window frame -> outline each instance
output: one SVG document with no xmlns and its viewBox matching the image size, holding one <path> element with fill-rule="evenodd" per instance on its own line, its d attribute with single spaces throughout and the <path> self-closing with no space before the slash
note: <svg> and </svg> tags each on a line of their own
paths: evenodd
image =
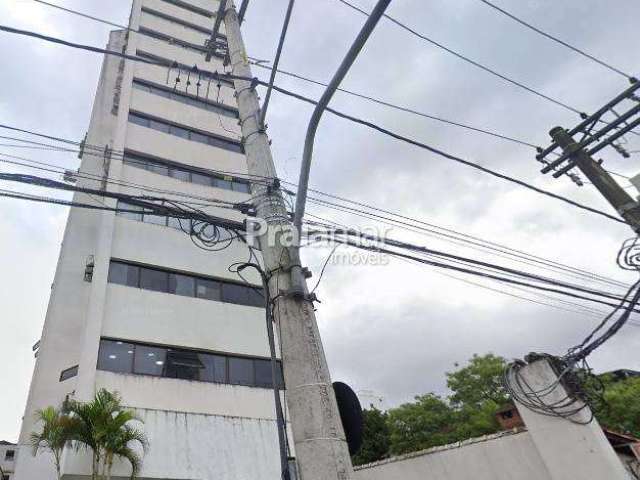
<svg viewBox="0 0 640 480">
<path fill-rule="evenodd" d="M 194 381 L 221 385 L 240 386 L 252 388 L 273 388 L 271 382 L 258 382 L 255 365 L 262 364 L 270 366 L 271 358 L 201 350 L 196 348 L 176 347 L 166 345 L 115 339 L 108 337 L 100 338 L 98 361 L 96 368 L 101 371 L 122 374 L 127 374 L 179 380 Z M 101 363 L 100 359 L 109 354 L 109 345 L 126 345 L 133 353 L 127 370 L 123 369 L 111 370 L 107 369 L 107 364 Z M 197 360 L 201 367 L 192 366 L 201 370 L 199 373 L 188 378 L 172 375 L 168 369 L 169 358 L 172 351 L 177 358 L 181 355 L 193 358 L 194 364 Z M 160 368 L 154 367 L 150 370 L 143 365 L 135 366 L 139 355 L 152 353 L 163 362 Z M 239 366 L 244 363 L 251 368 L 250 375 L 238 381 L 233 381 L 231 370 L 233 361 L 237 361 Z M 282 373 L 282 360 L 278 358 L 276 368 L 278 388 L 284 390 L 284 379 Z M 213 365 L 213 375 L 203 380 L 203 374 L 209 364 Z M 224 361 L 222 376 L 218 376 L 215 363 Z M 147 373 L 150 371 L 161 373 Z"/>
</svg>

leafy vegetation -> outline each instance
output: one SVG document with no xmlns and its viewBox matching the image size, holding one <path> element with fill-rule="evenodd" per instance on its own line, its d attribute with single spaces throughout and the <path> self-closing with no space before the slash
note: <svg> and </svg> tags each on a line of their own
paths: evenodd
<svg viewBox="0 0 640 480">
<path fill-rule="evenodd" d="M 447 385 L 451 392 L 449 396 L 443 397 L 431 393 L 415 397 L 413 402 L 403 404 L 386 412 L 373 409 L 364 411 L 364 434 L 363 449 L 352 458 L 355 465 L 381 460 L 389 456 L 402 454 L 497 432 L 500 428 L 495 416 L 497 410 L 510 401 L 502 385 L 502 376 L 507 364 L 504 358 L 491 354 L 481 356 L 475 354 L 463 368 L 456 364 L 456 370 L 446 373 Z M 640 378 L 615 379 L 609 376 L 601 376 L 600 380 L 605 384 L 604 402 L 594 406 L 594 413 L 601 425 L 622 433 L 640 436 Z"/>
<path fill-rule="evenodd" d="M 92 400 L 88 402 L 69 401 L 59 408 L 49 407 L 37 413 L 37 418 L 41 426 L 41 430 L 31 433 L 31 439 L 34 455 L 41 449 L 52 453 L 58 478 L 60 478 L 60 458 L 65 447 L 90 451 L 92 456 L 92 480 L 111 480 L 114 459 L 126 460 L 131 466 L 131 479 L 136 479 L 142 463 L 142 458 L 135 449 L 136 444 L 144 454 L 148 444 L 144 432 L 134 427 L 135 422 L 142 423 L 132 410 L 124 408 L 118 394 L 102 389 L 97 392 Z"/>
</svg>

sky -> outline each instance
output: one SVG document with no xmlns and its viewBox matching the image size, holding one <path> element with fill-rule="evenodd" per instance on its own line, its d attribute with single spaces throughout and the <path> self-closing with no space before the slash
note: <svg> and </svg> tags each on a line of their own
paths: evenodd
<svg viewBox="0 0 640 480">
<path fill-rule="evenodd" d="M 507 296 L 527 294 L 473 278 L 491 291 L 445 275 L 433 268 L 392 259 L 387 265 L 328 264 L 319 287 L 318 321 L 333 379 L 347 382 L 357 391 L 375 391 L 389 408 L 426 392 L 446 393 L 445 373 L 475 354 L 491 352 L 513 360 L 533 351 L 560 354 L 583 339 L 599 319 Z M 617 269 L 615 259 L 620 244 L 632 234 L 627 227 L 545 197 L 325 113 L 318 131 L 310 182 L 314 188 L 482 238 L 629 283 L 635 276 Z M 557 125 L 570 127 L 579 121 L 577 115 L 480 70 L 382 20 L 342 85 L 350 90 L 544 146 L 549 142 L 548 130 Z M 395 0 L 387 13 L 443 44 L 583 111 L 591 112 L 628 86 L 627 80 L 513 22 L 477 0 Z M 0 439 L 17 440 L 34 363 L 31 347 L 40 336 L 67 215 L 66 208 L 0 198 L 0 303 L 2 307 L 0 343 Z M 0 93 L 0 122 L 79 141 L 87 129 L 102 57 L 0 32 L 0 50 L 3 62 L 3 87 Z M 599 209 L 615 213 L 590 184 L 580 188 L 567 179 L 542 175 L 532 149 L 391 109 L 340 93 L 331 101 L 333 107 Z M 500 6 L 625 71 L 636 72 L 640 51 L 629 41 L 637 32 L 640 4 L 632 0 L 605 2 L 594 0 L 494 0 Z M 335 0 L 297 0 L 280 67 L 322 81 L 329 81 L 364 21 L 362 16 Z M 100 47 L 105 46 L 110 27 L 66 14 L 31 0 L 1 0 L 1 23 Z M 274 93 L 267 118 L 277 170 L 282 178 L 296 182 L 311 107 Z M 250 56 L 273 59 L 287 0 L 252 0 L 243 28 Z M 622 368 L 640 369 L 640 327 L 629 324 L 589 359 L 596 372 Z M 58 4 L 118 23 L 127 23 L 130 0 L 57 0 Z M 506 265 L 520 265 L 427 236 L 394 228 L 389 236 Z M 0 138 L 0 151 L 76 169 L 79 161 L 75 155 L 12 147 L 16 142 Z M 630 176 L 640 173 L 638 154 L 626 159 L 609 150 L 601 152 L 607 168 Z M 309 204 L 309 212 L 360 228 L 378 223 Z M 326 246 L 306 249 L 303 260 L 317 276 L 330 250 Z M 318 99 L 322 88 L 279 75 L 277 84 Z M 0 172 L 34 172 L 0 162 Z M 640 149 L 638 137 L 629 136 L 628 150 Z M 369 12 L 374 0 L 352 0 Z M 20 186 L 4 184 L 0 187 L 28 191 Z"/>
</svg>

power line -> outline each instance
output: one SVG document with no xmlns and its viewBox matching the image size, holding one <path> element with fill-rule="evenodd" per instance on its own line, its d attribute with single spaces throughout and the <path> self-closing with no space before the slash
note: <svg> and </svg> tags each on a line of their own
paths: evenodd
<svg viewBox="0 0 640 480">
<path fill-rule="evenodd" d="M 581 116 L 581 111 L 561 101 L 540 92 L 524 84 L 506 76 L 446 46 L 424 35 L 409 27 L 405 24 L 386 14 L 384 16 L 390 21 L 415 36 L 451 54 L 464 61 L 524 90 Z M 337 0 L 337 1 L 366 16 L 369 16 L 369 13 L 345 0 Z"/>
<path fill-rule="evenodd" d="M 602 277 L 593 273 L 560 264 L 555 265 L 544 260 L 538 260 L 526 254 L 522 255 L 472 241 L 468 241 L 427 229 L 405 223 L 390 223 L 398 221 L 391 219 L 387 220 L 386 218 L 364 212 L 360 212 L 345 206 L 334 206 L 310 198 L 311 203 L 318 204 L 339 211 L 371 220 L 372 219 L 382 223 L 414 232 L 434 236 L 440 235 L 445 237 L 444 241 L 485 253 L 487 252 L 495 256 L 508 259 L 513 261 L 557 273 L 559 272 L 574 278 L 585 278 L 592 282 L 598 282 L 607 284 L 617 287 L 626 287 L 628 286 L 620 282 Z"/>
<path fill-rule="evenodd" d="M 523 278 L 537 282 L 541 282 L 560 287 L 572 289 L 586 294 L 600 296 L 614 300 L 621 300 L 621 296 L 600 290 L 596 290 L 578 285 L 564 282 L 551 278 L 529 273 L 522 270 L 511 268 L 496 264 L 426 247 L 410 243 L 363 233 L 351 228 L 345 229 L 333 229 L 325 234 L 330 235 L 332 240 L 336 240 L 336 235 L 343 236 L 351 236 L 358 239 L 387 245 L 391 247 L 403 249 L 455 263 L 460 263 L 472 266 L 478 270 L 485 269 L 490 269 L 505 274 Z"/>
<path fill-rule="evenodd" d="M 343 93 L 394 109 L 450 125 L 459 127 L 505 140 L 533 148 L 537 148 L 538 146 L 526 141 L 515 138 L 485 129 L 472 126 L 415 110 L 411 108 L 398 105 L 379 99 L 342 88 L 337 89 Z M 32 0 L 40 3 L 55 8 L 104 24 L 121 28 L 144 35 L 146 33 L 138 30 L 103 19 L 86 14 L 41 0 Z M 274 73 L 275 72 L 327 88 L 328 84 L 294 73 L 279 69 L 275 63 L 272 67 L 264 65 L 263 61 L 250 60 L 250 64 Z"/>
<path fill-rule="evenodd" d="M 404 258 L 427 265 L 447 270 L 451 270 L 470 275 L 477 276 L 511 285 L 515 285 L 557 294 L 601 304 L 613 307 L 617 306 L 617 304 L 602 300 L 593 298 L 552 287 L 547 287 L 528 282 L 517 280 L 504 276 L 486 273 L 470 268 L 462 267 L 403 253 L 377 246 L 365 245 L 349 239 L 339 239 L 334 237 L 330 240 L 337 242 L 356 248 L 397 257 Z M 573 288 L 564 286 L 562 288 Z M 621 300 L 617 296 L 616 299 Z M 635 309 L 633 310 L 638 313 Z"/>
<path fill-rule="evenodd" d="M 440 156 L 476 169 L 500 179 L 508 181 L 538 193 L 564 202 L 580 209 L 606 217 L 619 223 L 627 224 L 627 222 L 615 216 L 572 200 L 568 198 L 534 186 L 526 182 L 490 169 L 479 164 L 445 152 L 437 148 L 391 131 L 371 122 L 363 120 L 327 107 L 326 110 L 337 116 L 362 125 L 396 139 L 429 151 Z M 0 30 L 34 37 L 39 39 L 94 52 L 113 55 L 135 61 L 140 61 L 144 63 L 169 67 L 165 62 L 152 61 L 121 53 L 73 43 L 32 32 L 23 31 L 0 25 Z M 255 78 L 247 78 L 229 74 L 220 74 L 215 72 L 208 74 L 217 79 L 223 78 L 248 81 L 267 87 L 268 83 Z M 317 101 L 311 99 L 277 86 L 273 84 L 272 88 L 276 91 L 311 104 L 317 104 Z"/>
<path fill-rule="evenodd" d="M 353 208 L 343 206 L 332 202 L 311 197 L 312 201 L 319 202 L 323 205 L 343 212 L 345 207 L 349 213 L 380 221 L 381 218 L 384 224 L 386 219 L 395 223 L 391 225 L 420 233 L 429 233 L 447 238 L 457 242 L 465 242 L 470 244 L 472 248 L 476 246 L 516 257 L 516 261 L 522 259 L 528 264 L 532 261 L 555 270 L 566 270 L 569 274 L 586 276 L 591 280 L 600 281 L 626 287 L 623 283 L 582 270 L 540 257 L 533 256 L 525 252 L 469 235 L 450 229 L 366 204 L 311 188 L 311 191 L 328 198 L 334 199 L 397 217 L 401 219 L 391 218 Z M 42 162 L 34 162 L 38 164 L 60 169 L 63 168 Z M 103 156 L 101 149 L 99 154 L 85 151 L 85 154 Z M 46 135 L 35 132 L 29 132 L 38 135 L 42 135 L 48 138 L 57 138 L 50 135 Z M 41 145 L 51 145 L 38 142 L 27 141 Z M 416 225 L 402 221 L 406 220 L 420 224 Z M 238 174 L 241 172 L 222 172 L 228 174 Z M 222 173 L 214 170 L 206 170 L 212 173 Z M 284 182 L 294 186 L 292 182 Z M 70 140 L 62 139 L 66 142 L 71 142 Z M 362 216 L 365 212 L 369 216 Z M 445 233 L 433 229 L 443 230 Z M 31 160 L 18 157 L 27 161 Z M 89 148 L 92 145 L 84 145 Z M 101 147 L 95 147 L 97 151 Z M 74 152 L 77 150 L 68 150 Z M 15 138 L 19 141 L 23 140 Z"/>
<path fill-rule="evenodd" d="M 487 0 L 479 0 L 483 3 L 531 30 L 573 51 L 613 72 L 622 76 L 630 80 L 635 80 L 633 76 L 619 69 L 604 61 L 599 59 L 592 55 L 534 26 L 502 8 Z"/>
<path fill-rule="evenodd" d="M 333 240 L 352 246 L 414 260 L 425 264 L 453 270 L 507 283 L 559 294 L 606 305 L 616 305 L 605 301 L 565 291 L 519 281 L 508 278 L 447 264 L 440 262 L 403 254 L 379 247 L 369 247 L 347 240 L 334 239 Z M 185 217 L 185 211 L 176 211 L 173 207 L 165 205 L 166 199 L 154 199 L 163 203 L 159 204 L 148 203 L 148 200 L 139 201 L 134 197 L 120 194 L 108 193 L 109 197 L 122 199 L 134 205 L 138 205 L 155 210 L 155 214 L 168 214 L 177 218 L 196 218 L 211 222 L 212 217 L 194 211 L 191 216 Z M 53 203 L 97 210 L 122 211 L 132 211 L 105 206 L 100 206 L 43 197 L 12 191 L 0 191 L 0 196 L 49 203 Z M 24 183 L 31 183 L 52 188 L 104 195 L 107 192 L 103 192 L 77 187 L 72 187 L 61 183 L 35 177 L 27 176 L 1 174 L 0 179 L 15 180 Z M 571 290 L 576 290 L 596 296 L 601 296 L 607 298 L 619 298 L 602 292 L 592 291 L 577 288 L 573 286 L 529 275 L 522 271 L 525 277 Z M 221 220 L 213 218 L 214 224 Z"/>
<path fill-rule="evenodd" d="M 337 88 L 340 92 L 371 102 L 403 112 L 432 120 L 449 125 L 458 127 L 504 140 L 532 148 L 536 149 L 539 147 L 532 143 L 490 130 L 477 127 L 419 111 L 409 107 L 399 105 L 343 88 Z M 329 84 L 295 73 L 279 69 L 276 71 L 283 75 L 317 85 L 327 87 Z M 266 66 L 262 62 L 252 61 L 250 63 L 255 66 L 262 69 L 271 70 L 271 67 Z"/>
<path fill-rule="evenodd" d="M 103 19 L 93 16 L 71 9 L 55 4 L 51 3 L 41 0 L 32 0 L 35 2 L 57 9 L 88 19 L 114 27 L 136 32 L 137 33 L 141 33 L 136 30 L 132 29 L 127 26 L 119 24 Z"/>
<path fill-rule="evenodd" d="M 397 105 L 369 96 L 338 87 L 338 91 L 394 109 L 419 116 L 450 125 L 455 126 L 491 136 L 515 143 L 534 148 L 539 148 L 532 143 L 489 130 L 465 124 L 415 110 L 411 108 Z M 146 32 L 135 29 L 101 18 L 89 15 L 78 11 L 40 0 L 33 0 L 39 3 L 88 19 L 111 26 L 120 28 L 156 39 L 158 37 L 150 35 Z M 251 64 L 260 68 L 275 72 L 321 86 L 328 86 L 327 84 L 298 74 L 278 69 L 275 63 L 272 68 L 264 65 L 264 61 L 250 60 Z M 345 2 L 343 2 L 362 13 L 368 15 L 365 11 Z M 413 30 L 409 29 L 413 34 Z M 425 39 L 422 35 L 421 38 Z"/>
<path fill-rule="evenodd" d="M 467 242 L 470 248 L 488 250 L 495 255 L 513 260 L 510 256 L 515 257 L 515 261 L 538 267 L 555 271 L 567 272 L 571 276 L 583 276 L 592 281 L 603 281 L 618 286 L 625 286 L 624 284 L 606 279 L 595 274 L 559 264 L 532 259 L 528 254 L 513 253 L 500 247 L 496 248 L 495 244 L 483 245 L 484 239 L 477 242 L 467 239 L 425 228 L 405 222 L 353 208 L 313 198 L 309 200 L 339 211 L 345 212 L 384 223 L 420 233 L 428 233 L 438 236 L 443 236 L 458 245 L 467 246 L 460 242 Z M 99 175 L 85 174 L 79 172 L 76 176 L 98 182 L 106 181 L 112 184 L 133 188 L 138 188 L 156 193 L 165 193 L 207 201 L 209 205 L 219 207 L 219 203 L 234 205 L 230 202 L 223 202 L 205 197 L 189 195 L 179 191 L 149 188 L 143 184 L 114 180 Z M 32 163 L 40 166 L 34 166 L 18 162 L 0 159 L 1 162 L 17 165 L 60 174 L 68 171 L 63 167 L 12 155 L 0 153 L 2 155 Z M 331 197 L 328 193 L 323 195 Z M 500 253 L 491 252 L 496 251 Z"/>
</svg>

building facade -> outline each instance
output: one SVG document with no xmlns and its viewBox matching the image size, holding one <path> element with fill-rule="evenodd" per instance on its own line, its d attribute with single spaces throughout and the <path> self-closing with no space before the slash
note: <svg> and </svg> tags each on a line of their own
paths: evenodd
<svg viewBox="0 0 640 480">
<path fill-rule="evenodd" d="M 7 441 L 0 440 L 0 480 L 12 480 L 14 476 L 15 465 L 17 449 L 17 445 Z"/>
<path fill-rule="evenodd" d="M 270 362 L 260 278 L 246 271 L 246 283 L 228 268 L 251 257 L 248 246 L 227 230 L 208 227 L 208 236 L 218 235 L 220 251 L 210 252 L 197 247 L 188 234 L 189 222 L 139 213 L 134 205 L 76 192 L 74 201 L 129 210 L 123 213 L 72 208 L 69 213 L 21 431 L 20 444 L 25 445 L 34 428 L 33 411 L 62 402 L 66 397 L 87 402 L 100 387 L 119 392 L 125 405 L 136 410 L 151 444 L 140 476 L 145 479 L 271 479 L 280 477 Z M 226 206 L 251 198 L 232 83 L 212 82 L 190 70 L 196 64 L 201 71 L 224 71 L 223 60 L 215 56 L 205 63 L 203 46 L 212 29 L 218 5 L 216 0 L 133 0 L 129 29 L 111 32 L 107 49 L 150 59 L 175 62 L 172 68 L 105 56 L 78 172 L 67 174 L 79 186 L 137 195 L 144 194 L 189 203 L 212 215 L 241 223 L 243 214 Z M 32 455 L 26 446 L 18 454 L 16 480 L 54 479 L 54 471 L 49 454 Z M 66 450 L 62 460 L 63 478 L 80 479 L 90 475 L 90 455 Z M 113 476 L 129 477 L 128 465 L 116 464 Z"/>
</svg>

